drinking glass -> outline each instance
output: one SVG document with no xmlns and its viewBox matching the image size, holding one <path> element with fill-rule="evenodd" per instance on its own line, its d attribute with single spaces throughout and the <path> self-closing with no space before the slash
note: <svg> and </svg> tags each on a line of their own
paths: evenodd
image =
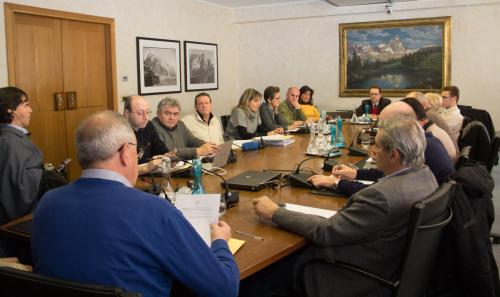
<svg viewBox="0 0 500 297">
<path fill-rule="evenodd" d="M 219 211 L 219 219 L 223 217 L 226 211 L 226 202 L 224 194 L 223 196 L 222 194 L 220 198 Z"/>
<path fill-rule="evenodd" d="M 366 132 L 361 134 L 361 143 L 364 150 L 369 151 L 371 143 L 370 144 L 371 138 L 370 133 L 366 133 Z"/>
</svg>

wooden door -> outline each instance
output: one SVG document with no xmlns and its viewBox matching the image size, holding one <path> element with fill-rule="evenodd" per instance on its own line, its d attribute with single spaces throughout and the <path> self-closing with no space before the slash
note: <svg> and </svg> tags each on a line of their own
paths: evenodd
<svg viewBox="0 0 500 297">
<path fill-rule="evenodd" d="M 60 19 L 19 13 L 15 15 L 14 24 L 15 34 L 14 38 L 15 74 L 16 85 L 25 91 L 28 95 L 33 111 L 30 124 L 31 138 L 44 154 L 44 162 L 58 164 L 68 155 L 66 143 L 65 116 L 63 111 L 55 111 L 54 100 L 54 92 L 63 92 L 63 84 Z"/>
<path fill-rule="evenodd" d="M 114 21 L 110 19 L 6 3 L 5 10 L 9 72 L 9 83 L 22 89 L 28 93 L 33 112 L 29 129 L 32 133 L 32 141 L 44 152 L 44 162 L 49 162 L 56 165 L 67 157 L 72 159 L 69 170 L 71 180 L 76 179 L 81 171 L 76 158 L 76 147 L 75 142 L 76 128 L 82 119 L 94 112 L 106 109 L 117 109 L 114 45 Z M 55 92 L 76 92 L 77 102 L 77 109 L 55 111 Z"/>
<path fill-rule="evenodd" d="M 80 175 L 80 170 L 76 161 L 76 147 L 75 143 L 76 129 L 81 120 L 96 111 L 107 109 L 111 100 L 109 96 L 107 80 L 106 51 L 106 30 L 103 24 L 70 20 L 61 20 L 63 80 L 65 92 L 75 91 L 77 95 L 77 104 L 78 108 L 74 110 L 66 110 L 67 147 L 69 155 L 75 162 L 70 163 L 70 174 L 72 178 L 76 178 Z"/>
</svg>

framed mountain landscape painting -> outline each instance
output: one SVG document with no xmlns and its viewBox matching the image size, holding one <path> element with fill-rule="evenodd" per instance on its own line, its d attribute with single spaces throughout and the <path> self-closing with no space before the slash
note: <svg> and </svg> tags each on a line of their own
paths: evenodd
<svg viewBox="0 0 500 297">
<path fill-rule="evenodd" d="M 218 55 L 217 44 L 189 41 L 184 41 L 185 76 L 185 91 L 214 90 L 218 89 Z"/>
<path fill-rule="evenodd" d="M 136 38 L 137 50 L 138 95 L 146 95 L 172 93 L 181 92 L 180 54 L 180 41 L 161 39 L 138 37 Z"/>
<path fill-rule="evenodd" d="M 340 96 L 366 96 L 368 88 L 373 85 L 381 86 L 385 96 L 403 96 L 408 92 L 414 90 L 425 92 L 436 92 L 450 82 L 450 17 L 429 18 L 391 21 L 339 24 L 340 44 Z"/>
</svg>

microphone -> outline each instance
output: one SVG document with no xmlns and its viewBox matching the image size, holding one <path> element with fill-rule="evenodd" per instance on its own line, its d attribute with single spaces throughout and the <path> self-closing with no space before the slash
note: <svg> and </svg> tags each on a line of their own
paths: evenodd
<svg viewBox="0 0 500 297">
<path fill-rule="evenodd" d="M 310 183 L 306 180 L 313 174 L 309 173 L 300 173 L 300 167 L 304 162 L 312 159 L 316 157 L 311 157 L 303 160 L 298 164 L 296 169 L 295 172 L 289 175 L 289 184 L 292 186 L 300 187 L 305 188 L 313 188 L 313 187 L 312 183 Z"/>
<path fill-rule="evenodd" d="M 339 156 L 341 156 L 341 154 L 337 147 L 334 146 L 334 147 L 330 149 L 326 156 L 326 158 L 324 161 L 322 169 L 326 171 L 331 171 L 335 165 L 337 165 L 338 162 L 335 160 L 331 159 L 331 158 Z M 337 153 L 333 154 L 333 156 L 331 156 L 331 153 L 335 150 L 337 150 Z"/>
<path fill-rule="evenodd" d="M 223 176 L 215 172 L 206 169 L 202 167 L 201 166 L 202 171 L 206 172 L 206 173 L 214 175 L 218 177 L 223 181 L 220 185 L 224 187 L 225 191 L 224 193 L 221 193 L 221 196 L 225 198 L 224 199 L 226 203 L 226 209 L 230 208 L 237 205 L 239 201 L 239 192 L 235 191 L 230 191 L 227 182 Z M 192 162 L 188 161 L 185 161 L 188 163 L 192 165 Z"/>
<path fill-rule="evenodd" d="M 303 160 L 299 163 L 298 164 L 296 169 L 294 173 L 295 174 L 299 174 L 300 172 L 300 168 L 303 163 L 307 161 L 316 158 L 314 157 L 310 157 L 308 158 L 307 158 Z"/>
</svg>

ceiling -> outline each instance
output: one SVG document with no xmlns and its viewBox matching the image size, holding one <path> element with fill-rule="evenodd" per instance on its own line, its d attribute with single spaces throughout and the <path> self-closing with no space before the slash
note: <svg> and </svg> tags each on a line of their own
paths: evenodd
<svg viewBox="0 0 500 297">
<path fill-rule="evenodd" d="M 389 0 L 202 0 L 203 2 L 207 2 L 228 8 L 244 8 L 260 6 L 284 5 L 288 4 L 305 3 L 321 2 L 330 4 L 334 6 L 354 6 L 361 5 L 374 4 L 387 3 Z M 392 0 L 391 3 L 398 2 L 416 1 L 417 0 Z"/>
</svg>

